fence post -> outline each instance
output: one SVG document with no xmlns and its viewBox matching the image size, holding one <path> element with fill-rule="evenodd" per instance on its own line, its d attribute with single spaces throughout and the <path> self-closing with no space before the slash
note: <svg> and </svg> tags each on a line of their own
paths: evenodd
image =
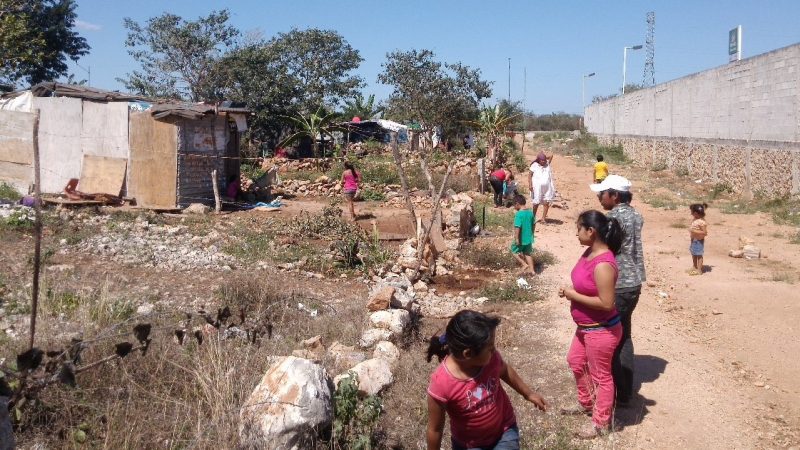
<svg viewBox="0 0 800 450">
<path fill-rule="evenodd" d="M 221 208 L 221 203 L 217 179 L 217 171 L 216 169 L 211 172 L 213 190 L 215 203 L 215 212 L 220 214 Z"/>
<path fill-rule="evenodd" d="M 34 180 L 35 185 L 34 188 L 34 229 L 35 245 L 33 265 L 34 269 L 32 284 L 32 292 L 29 348 L 33 348 L 35 336 L 38 305 L 39 289 L 39 281 L 41 258 L 41 239 L 42 231 L 41 208 L 41 192 L 40 159 L 38 141 L 38 135 L 40 115 L 40 109 L 34 110 L 33 136 Z"/>
</svg>

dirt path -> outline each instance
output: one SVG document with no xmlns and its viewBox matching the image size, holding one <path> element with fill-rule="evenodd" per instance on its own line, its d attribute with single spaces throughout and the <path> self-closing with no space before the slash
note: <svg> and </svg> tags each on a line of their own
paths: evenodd
<svg viewBox="0 0 800 450">
<path fill-rule="evenodd" d="M 644 240 L 648 279 L 633 317 L 636 360 L 636 385 L 641 387 L 633 409 L 618 410 L 617 419 L 623 429 L 611 440 L 598 446 L 621 444 L 623 448 L 784 448 L 798 445 L 800 425 L 800 360 L 800 340 L 794 338 L 800 311 L 800 303 L 796 285 L 777 280 L 776 273 L 798 273 L 793 264 L 799 248 L 771 235 L 791 229 L 775 225 L 764 215 L 724 215 L 713 207 L 708 210 L 709 233 L 705 261 L 712 270 L 700 277 L 687 275 L 686 271 L 691 266 L 686 229 L 678 226 L 691 220 L 687 211 L 652 208 L 636 197 L 637 188 L 644 186 L 640 170 L 615 167 L 611 169 L 634 180 L 634 205 L 645 217 Z M 556 155 L 553 165 L 556 187 L 570 209 L 551 208 L 549 218 L 564 222 L 537 227 L 537 247 L 554 253 L 560 262 L 544 274 L 546 284 L 563 284 L 569 280 L 569 273 L 581 250 L 573 226 L 579 212 L 600 206 L 588 188 L 591 168 L 577 166 L 571 157 Z M 574 329 L 566 303 L 551 291 L 546 301 L 555 319 L 556 338 L 562 343 L 565 355 Z M 728 258 L 727 252 L 742 234 L 755 238 L 770 259 L 757 261 Z M 535 153 L 526 147 L 526 158 L 531 161 Z"/>
</svg>

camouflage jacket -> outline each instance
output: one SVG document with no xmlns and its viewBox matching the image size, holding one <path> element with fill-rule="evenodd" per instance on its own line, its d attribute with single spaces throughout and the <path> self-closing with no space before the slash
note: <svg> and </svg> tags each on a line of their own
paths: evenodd
<svg viewBox="0 0 800 450">
<path fill-rule="evenodd" d="M 616 285 L 616 290 L 626 290 L 641 286 L 646 280 L 642 243 L 643 216 L 628 204 L 622 203 L 617 205 L 608 213 L 609 217 L 615 218 L 620 222 L 623 232 L 623 238 L 620 250 L 616 257 L 619 273 Z"/>
</svg>

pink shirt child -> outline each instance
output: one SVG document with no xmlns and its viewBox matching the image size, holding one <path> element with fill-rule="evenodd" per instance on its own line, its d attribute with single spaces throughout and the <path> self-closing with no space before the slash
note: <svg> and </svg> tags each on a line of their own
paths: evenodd
<svg viewBox="0 0 800 450">
<path fill-rule="evenodd" d="M 595 268 L 598 264 L 603 262 L 611 264 L 615 273 L 614 278 L 616 283 L 618 272 L 616 260 L 612 252 L 608 251 L 596 256 L 590 260 L 586 258 L 592 249 L 587 249 L 575 265 L 571 273 L 571 277 L 574 290 L 580 294 L 588 296 L 598 296 L 598 290 L 594 278 L 594 272 Z M 617 315 L 616 307 L 610 311 L 604 311 L 590 308 L 573 300 L 571 303 L 571 314 L 576 324 L 589 324 L 605 322 Z"/>
<path fill-rule="evenodd" d="M 358 188 L 358 178 L 360 178 L 360 174 L 356 173 L 359 176 L 354 176 L 351 170 L 346 170 L 344 173 L 344 188 L 343 186 L 344 191 L 355 192 Z"/>
<path fill-rule="evenodd" d="M 450 418 L 450 427 L 453 438 L 460 444 L 469 448 L 492 445 L 501 437 L 503 433 L 515 425 L 516 420 L 512 405 L 502 385 L 500 375 L 504 364 L 499 352 L 495 351 L 488 363 L 476 377 L 466 380 L 455 378 L 445 366 L 446 357 L 431 376 L 427 393 L 442 404 Z"/>
</svg>

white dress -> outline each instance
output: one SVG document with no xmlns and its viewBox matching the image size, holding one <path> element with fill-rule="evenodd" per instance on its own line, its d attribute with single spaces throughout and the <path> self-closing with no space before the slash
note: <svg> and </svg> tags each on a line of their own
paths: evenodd
<svg viewBox="0 0 800 450">
<path fill-rule="evenodd" d="M 553 202 L 555 195 L 555 190 L 552 178 L 550 163 L 544 167 L 534 161 L 529 168 L 532 173 L 531 193 L 532 203 L 535 204 L 540 204 L 544 202 Z"/>
</svg>

